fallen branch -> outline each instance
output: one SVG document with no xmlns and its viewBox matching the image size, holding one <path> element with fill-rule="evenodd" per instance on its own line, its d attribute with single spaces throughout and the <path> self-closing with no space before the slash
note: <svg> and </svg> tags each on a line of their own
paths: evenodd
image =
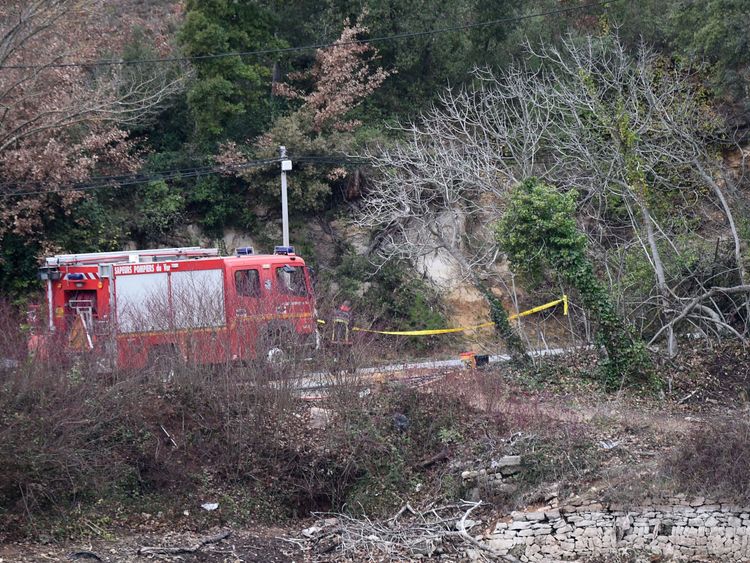
<svg viewBox="0 0 750 563">
<path fill-rule="evenodd" d="M 163 425 L 160 424 L 160 427 L 164 433 L 170 441 L 174 447 L 178 447 L 177 444 L 173 438 Z"/>
<path fill-rule="evenodd" d="M 84 559 L 89 559 L 97 561 L 102 561 L 102 559 L 96 554 L 90 551 L 80 551 L 69 554 L 69 558 L 75 560 Z"/>
<path fill-rule="evenodd" d="M 404 512 L 409 511 L 412 515 L 416 515 L 417 514 L 414 510 L 410 505 L 411 504 L 407 503 L 388 521 L 395 522 Z"/>
<path fill-rule="evenodd" d="M 137 551 L 141 555 L 162 554 L 171 555 L 193 553 L 199 550 L 206 545 L 209 544 L 218 542 L 230 536 L 231 532 L 229 531 L 224 531 L 215 535 L 206 537 L 201 539 L 195 544 L 191 546 L 175 547 L 142 547 Z"/>
<path fill-rule="evenodd" d="M 278 535 L 275 539 L 289 543 L 294 545 L 303 551 L 308 551 L 310 548 L 308 544 L 309 540 L 308 538 L 303 539 L 293 538 L 285 538 Z"/>
<path fill-rule="evenodd" d="M 511 555 L 504 555 L 500 554 L 493 549 L 477 540 L 468 533 L 465 526 L 466 520 L 473 510 L 474 510 L 483 504 L 481 500 L 470 505 L 468 509 L 463 515 L 457 524 L 458 535 L 467 542 L 496 559 L 501 559 L 515 563 L 519 560 Z"/>
<path fill-rule="evenodd" d="M 347 514 L 316 514 L 316 516 L 335 516 L 333 526 L 316 526 L 317 533 L 307 540 L 317 545 L 315 551 L 320 555 L 337 549 L 345 556 L 355 555 L 362 559 L 366 553 L 370 560 L 379 560 L 385 555 L 388 559 L 421 556 L 429 557 L 447 547 L 449 542 L 456 548 L 471 546 L 478 551 L 478 558 L 507 561 L 517 563 L 518 559 L 510 555 L 501 554 L 473 537 L 467 529 L 469 517 L 474 510 L 483 505 L 482 501 L 476 502 L 463 501 L 457 504 L 428 509 L 423 512 L 416 511 L 407 503 L 389 520 L 374 521 L 365 516 L 357 518 Z M 289 540 L 296 544 L 305 540 Z M 438 511 L 449 514 L 441 516 Z"/>
<path fill-rule="evenodd" d="M 441 461 L 447 460 L 449 457 L 449 452 L 447 449 L 443 449 L 443 450 L 427 459 L 422 461 L 417 465 L 420 469 L 424 469 L 429 467 Z"/>
<path fill-rule="evenodd" d="M 730 295 L 735 294 L 750 293 L 750 285 L 739 285 L 732 287 L 713 287 L 708 291 L 696 297 L 687 304 L 677 316 L 668 323 L 660 328 L 649 342 L 648 345 L 651 346 L 657 341 L 664 331 L 673 327 L 679 322 L 686 318 L 689 314 L 705 300 L 719 294 Z"/>
<path fill-rule="evenodd" d="M 681 404 L 685 402 L 695 395 L 695 394 L 700 390 L 696 389 L 678 401 L 678 404 Z"/>
</svg>

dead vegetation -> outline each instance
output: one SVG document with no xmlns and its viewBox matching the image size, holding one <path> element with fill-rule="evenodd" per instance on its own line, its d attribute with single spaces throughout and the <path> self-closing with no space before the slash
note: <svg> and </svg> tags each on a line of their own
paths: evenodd
<svg viewBox="0 0 750 563">
<path fill-rule="evenodd" d="M 663 461 L 663 470 L 667 476 L 675 480 L 677 485 L 681 490 L 695 494 L 700 494 L 715 498 L 729 499 L 743 502 L 750 496 L 750 423 L 745 416 L 738 416 L 734 413 L 727 416 L 717 417 L 695 428 L 681 444 Z"/>
<path fill-rule="evenodd" d="M 480 542 L 472 535 L 483 522 L 474 513 L 485 505 L 480 501 L 474 502 L 462 501 L 454 504 L 438 505 L 432 503 L 421 510 L 415 510 L 408 502 L 389 518 L 374 520 L 365 516 L 357 517 L 343 513 L 316 514 L 317 520 L 313 525 L 301 531 L 301 538 L 288 538 L 284 541 L 298 545 L 303 551 L 308 552 L 318 561 L 365 560 L 371 561 L 438 557 L 442 559 L 465 558 L 467 550 L 473 550 L 479 559 L 516 561 L 513 556 L 502 556 Z"/>
<path fill-rule="evenodd" d="M 378 353 L 373 344 L 321 352 L 314 364 L 292 355 L 277 363 L 262 359 L 242 365 L 202 366 L 179 357 L 138 372 L 98 373 L 95 359 L 82 356 L 55 363 L 27 359 L 18 351 L 23 339 L 13 319 L 3 332 L 1 357 L 14 360 L 3 365 L 0 376 L 0 453 L 6 461 L 0 468 L 0 525 L 3 542 L 13 538 L 86 538 L 102 541 L 133 531 L 161 536 L 191 530 L 204 531 L 187 542 L 141 541 L 138 547 L 183 548 L 222 530 L 282 522 L 295 528 L 279 534 L 286 539 L 299 539 L 299 520 L 315 512 L 337 520 L 336 528 L 287 545 L 288 553 L 329 560 L 424 556 L 462 557 L 473 545 L 472 520 L 485 525 L 514 508 L 588 490 L 629 504 L 657 490 L 746 495 L 750 490 L 744 445 L 750 432 L 742 420 L 729 417 L 712 425 L 713 399 L 729 406 L 744 384 L 744 349 L 727 347 L 710 356 L 688 355 L 686 364 L 667 363 L 664 373 L 671 386 L 663 396 L 604 393 L 595 377 L 596 355 L 587 353 L 546 361 L 529 370 L 512 370 L 504 365 L 474 370 L 433 370 L 390 381 L 387 374 L 361 374 L 356 369 L 373 362 Z M 505 456 L 521 456 L 523 467 L 506 481 L 513 486 L 497 489 L 464 481 L 461 474 L 491 468 Z M 300 398 L 307 384 L 325 387 L 314 403 Z M 205 501 L 219 505 L 213 512 L 199 508 Z M 220 550 L 220 544 L 202 546 L 200 552 Z M 695 374 L 708 365 L 706 379 Z M 696 386 L 700 391 L 682 400 Z"/>
</svg>

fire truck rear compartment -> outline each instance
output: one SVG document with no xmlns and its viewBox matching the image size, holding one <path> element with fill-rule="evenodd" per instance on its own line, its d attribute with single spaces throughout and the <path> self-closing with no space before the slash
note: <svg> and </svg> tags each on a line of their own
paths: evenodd
<svg viewBox="0 0 750 563">
<path fill-rule="evenodd" d="M 85 321 L 90 324 L 93 319 L 97 318 L 97 292 L 94 290 L 73 290 L 64 292 L 65 299 L 63 312 L 66 322 L 66 327 L 70 327 L 72 323 L 79 315 L 84 317 Z"/>
<path fill-rule="evenodd" d="M 121 333 L 152 332 L 198 328 L 208 328 L 224 326 L 226 322 L 224 299 L 223 271 L 219 269 L 183 271 L 120 276 L 116 277 L 117 309 L 118 328 Z"/>
</svg>

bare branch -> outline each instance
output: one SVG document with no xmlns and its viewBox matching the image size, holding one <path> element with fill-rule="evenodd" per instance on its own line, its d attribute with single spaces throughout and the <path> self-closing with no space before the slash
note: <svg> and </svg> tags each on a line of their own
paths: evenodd
<svg viewBox="0 0 750 563">
<path fill-rule="evenodd" d="M 678 315 L 671 320 L 668 324 L 660 328 L 652 338 L 648 345 L 653 345 L 669 327 L 672 327 L 687 317 L 695 308 L 699 307 L 702 302 L 714 296 L 721 294 L 727 295 L 740 294 L 746 294 L 750 293 L 750 285 L 742 285 L 731 287 L 715 287 L 691 300 L 681 311 Z"/>
</svg>

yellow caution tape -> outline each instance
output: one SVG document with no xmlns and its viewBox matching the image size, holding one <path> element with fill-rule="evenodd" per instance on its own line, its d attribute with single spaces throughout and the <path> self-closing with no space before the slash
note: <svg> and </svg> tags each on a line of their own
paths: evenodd
<svg viewBox="0 0 750 563">
<path fill-rule="evenodd" d="M 373 330 L 356 327 L 352 328 L 353 331 L 373 333 L 387 335 L 416 336 L 423 336 L 444 334 L 475 330 L 494 326 L 494 322 L 488 322 L 480 324 L 456 328 L 440 329 L 413 330 L 411 331 L 383 331 Z M 563 314 L 568 316 L 568 296 L 564 294 L 561 299 L 555 300 L 531 309 L 509 316 L 509 320 L 513 320 L 533 314 L 556 306 L 563 303 Z"/>
<path fill-rule="evenodd" d="M 355 331 L 373 333 L 388 335 L 419 336 L 443 334 L 459 332 L 489 327 L 495 324 L 492 322 L 482 323 L 482 324 L 456 328 L 440 329 L 413 330 L 411 331 L 383 331 L 373 330 L 355 327 L 351 330 Z"/>
<path fill-rule="evenodd" d="M 509 320 L 513 320 L 533 314 L 553 307 L 561 303 L 564 305 L 563 313 L 566 317 L 568 313 L 568 302 L 567 295 L 564 294 L 561 299 L 555 300 L 531 309 L 524 311 L 520 313 L 509 316 Z"/>
</svg>

